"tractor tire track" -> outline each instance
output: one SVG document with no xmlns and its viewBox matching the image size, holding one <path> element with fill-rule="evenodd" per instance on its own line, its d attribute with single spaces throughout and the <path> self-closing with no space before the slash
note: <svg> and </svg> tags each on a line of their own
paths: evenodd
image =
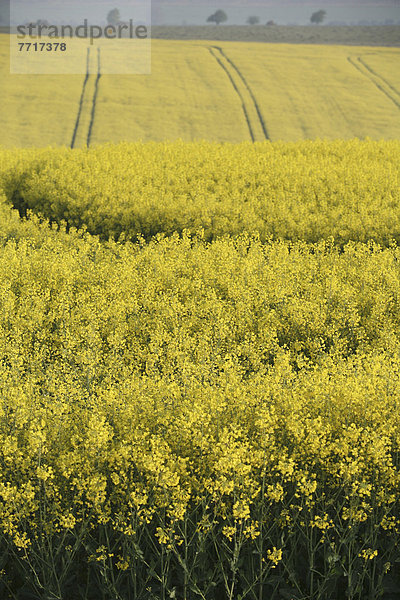
<svg viewBox="0 0 400 600">
<path fill-rule="evenodd" d="M 252 126 L 244 97 L 243 96 L 235 81 L 227 67 L 215 51 L 215 47 L 210 47 L 209 51 L 214 58 L 227 75 L 232 85 L 240 100 L 245 118 L 249 131 L 252 142 L 256 141 L 255 140 L 254 132 Z"/>
<path fill-rule="evenodd" d="M 399 100 L 394 96 L 391 90 L 393 90 L 392 86 L 387 83 L 382 77 L 378 75 L 362 61 L 362 58 L 358 56 L 355 60 L 354 57 L 348 56 L 347 58 L 348 62 L 367 78 L 384 94 L 400 109 L 400 96 Z M 395 89 L 396 94 L 399 93 Z"/>
<path fill-rule="evenodd" d="M 99 87 L 99 83 L 101 76 L 101 60 L 100 47 L 97 50 L 97 74 L 94 87 L 94 92 L 93 96 L 91 112 L 89 125 L 87 137 L 87 147 L 89 147 L 91 140 L 93 127 L 95 116 L 97 99 Z"/>
<path fill-rule="evenodd" d="M 87 48 L 86 68 L 86 72 L 81 93 L 80 99 L 79 103 L 77 116 L 71 141 L 70 148 L 73 149 L 75 145 L 79 126 L 81 119 L 82 112 L 85 96 L 86 89 L 89 78 L 89 70 L 90 52 L 90 48 Z"/>
<path fill-rule="evenodd" d="M 378 73 L 368 65 L 362 57 L 359 57 L 359 62 L 364 65 L 364 67 L 370 71 L 372 75 L 379 79 L 387 86 L 398 96 L 400 97 L 400 92 L 389 82 L 381 75 Z"/>
<path fill-rule="evenodd" d="M 242 73 L 235 63 L 226 55 L 222 48 L 218 47 L 214 47 L 218 49 L 221 54 L 231 66 L 235 70 L 245 86 L 250 96 L 253 103 L 261 126 L 265 139 L 268 140 L 270 139 L 259 105 L 250 86 Z"/>
</svg>

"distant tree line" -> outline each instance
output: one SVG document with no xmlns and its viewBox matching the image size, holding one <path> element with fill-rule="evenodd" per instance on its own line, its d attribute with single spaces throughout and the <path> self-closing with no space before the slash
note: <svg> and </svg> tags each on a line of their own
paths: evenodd
<svg viewBox="0 0 400 600">
<path fill-rule="evenodd" d="M 227 21 L 228 20 L 228 16 L 225 11 L 219 9 L 214 13 L 210 15 L 207 19 L 207 23 L 214 23 L 218 25 Z M 321 24 L 324 20 L 327 14 L 325 10 L 319 10 L 311 14 L 310 21 L 313 24 Z M 255 15 L 250 15 L 247 20 L 247 24 L 252 25 L 256 25 L 260 23 L 260 18 Z M 273 20 L 270 20 L 265 24 L 269 26 L 277 24 Z"/>
</svg>

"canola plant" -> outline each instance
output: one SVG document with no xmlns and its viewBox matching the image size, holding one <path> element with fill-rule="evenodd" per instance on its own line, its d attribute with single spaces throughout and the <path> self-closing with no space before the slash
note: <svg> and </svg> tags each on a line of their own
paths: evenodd
<svg viewBox="0 0 400 600">
<path fill-rule="evenodd" d="M 381 599 L 399 590 L 400 298 L 400 250 L 397 244 L 399 142 L 351 142 L 234 146 L 170 144 L 108 146 L 88 151 L 1 151 L 0 258 L 0 595 L 5 598 L 211 599 Z"/>
</svg>

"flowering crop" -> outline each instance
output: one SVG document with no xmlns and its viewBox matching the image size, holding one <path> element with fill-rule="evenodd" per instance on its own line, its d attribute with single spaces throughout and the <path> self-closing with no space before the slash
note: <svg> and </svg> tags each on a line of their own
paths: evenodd
<svg viewBox="0 0 400 600">
<path fill-rule="evenodd" d="M 0 117 L 0 128 L 1 132 L 0 145 L 7 147 L 25 147 L 49 145 L 70 145 L 77 113 L 83 81 L 83 76 L 77 75 L 69 75 L 65 85 L 65 78 L 61 78 L 57 75 L 45 75 L 38 77 L 34 75 L 27 74 L 21 77 L 10 74 L 10 36 L 2 31 L 0 37 L 0 71 L 2 102 Z"/>
<path fill-rule="evenodd" d="M 74 138 L 74 148 L 87 143 L 92 110 L 95 101 L 95 114 L 90 130 L 90 144 L 125 141 L 204 140 L 235 143 L 250 140 L 294 141 L 320 138 L 333 139 L 344 138 L 400 139 L 400 125 L 398 117 L 399 91 L 399 48 L 365 47 L 339 45 L 287 44 L 201 40 L 152 40 L 152 76 L 134 77 L 102 74 L 95 98 L 92 77 L 85 83 L 84 75 L 51 75 L 15 77 L 9 73 L 10 37 L 2 32 L 0 39 L 0 76 L 2 84 L 2 109 L 0 113 L 1 144 L 7 147 L 48 146 L 69 146 Z M 385 45 L 385 28 L 374 32 L 371 39 L 365 29 L 363 35 L 372 41 L 377 35 Z M 108 48 L 103 43 L 101 67 L 106 67 Z M 357 28 L 352 31 L 346 28 L 348 37 L 360 40 Z M 79 114 L 79 127 L 75 136 L 81 93 L 83 102 Z M 276 30 L 277 39 L 282 35 L 282 30 Z M 313 37 L 314 30 L 306 36 Z"/>
<path fill-rule="evenodd" d="M 242 44 L 223 45 L 224 51 L 245 79 L 258 103 L 261 114 L 267 126 L 270 140 L 293 141 L 319 138 L 336 139 L 356 137 L 362 139 L 368 136 L 374 139 L 400 139 L 400 126 L 398 117 L 400 48 L 382 48 L 320 45 L 314 46 L 297 44 Z"/>
<path fill-rule="evenodd" d="M 207 241 L 223 234 L 258 233 L 263 241 L 270 237 L 313 242 L 333 236 L 338 244 L 351 240 L 366 241 L 372 239 L 387 246 L 392 239 L 400 240 L 400 142 L 353 141 L 305 142 L 293 144 L 266 143 L 229 145 L 202 143 L 126 144 L 110 145 L 88 150 L 0 151 L 0 185 L 11 202 L 23 212 L 30 209 L 54 221 L 66 221 L 71 227 L 87 227 L 88 231 L 105 239 L 122 235 L 127 239 L 137 239 L 138 234 L 148 239 L 159 232 L 169 233 L 186 230 L 196 232 L 201 226 Z"/>
<path fill-rule="evenodd" d="M 144 208 L 156 188 L 156 178 L 150 180 L 150 148 L 121 146 L 88 152 L 2 153 L 1 180 L 4 196 L 0 209 L 0 597 L 71 598 L 220 600 L 283 598 L 322 600 L 378 598 L 389 589 L 399 591 L 400 312 L 400 249 L 387 233 L 386 245 L 320 238 L 317 243 L 263 238 L 263 232 L 224 236 L 233 220 L 226 219 L 226 231 L 179 233 L 131 242 L 106 241 L 73 227 L 42 222 L 33 214 L 23 219 L 8 204 L 33 201 L 34 181 L 42 187 L 31 207 L 56 217 L 62 194 L 47 198 L 46 176 L 56 190 L 64 176 L 78 219 L 96 219 L 95 174 L 106 198 L 112 199 L 101 173 L 113 155 L 123 162 L 126 151 L 148 164 L 149 187 L 140 198 Z M 282 183 L 299 147 L 298 163 L 315 154 L 310 145 L 288 146 L 284 168 L 285 147 L 237 147 L 193 146 L 193 161 L 204 161 L 206 173 L 219 166 L 213 158 L 231 156 L 231 172 L 246 199 L 247 168 L 255 167 L 251 159 L 238 169 L 243 156 L 275 156 Z M 395 190 L 397 144 L 353 143 L 324 146 L 331 161 L 333 148 L 363 156 L 382 205 Z M 152 146 L 157 158 L 172 153 L 171 164 L 189 150 L 187 145 Z M 128 217 L 120 195 L 132 177 L 121 181 L 115 204 L 110 203 L 110 219 Z M 176 181 L 171 170 L 165 177 L 176 189 L 188 190 L 177 165 Z M 89 201 L 82 211 L 84 185 L 77 173 L 84 160 Z M 226 193 L 233 189 L 228 174 L 214 185 Z M 366 211 L 375 198 L 360 179 Z M 381 179 L 368 166 L 368 154 L 388 177 Z M 103 239 L 113 230 L 108 221 L 97 220 Z M 147 212 L 155 230 L 165 231 L 151 210 Z M 187 176 L 196 191 L 195 174 L 187 161 Z M 159 174 L 163 162 L 153 160 L 153 172 Z M 338 225 L 331 220 L 329 234 Z"/>
</svg>

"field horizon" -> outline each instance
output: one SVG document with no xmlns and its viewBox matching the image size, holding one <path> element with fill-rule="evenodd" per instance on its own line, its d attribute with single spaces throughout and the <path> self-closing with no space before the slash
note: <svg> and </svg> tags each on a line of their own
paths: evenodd
<svg viewBox="0 0 400 600">
<path fill-rule="evenodd" d="M 400 25 L 324 25 L 320 26 L 310 25 L 282 25 L 276 24 L 272 26 L 258 25 L 254 26 L 248 25 L 226 25 L 218 26 L 206 24 L 202 25 L 153 25 L 151 29 L 152 39 L 189 40 L 232 41 L 275 43 L 294 43 L 348 45 L 385 46 L 400 47 Z M 0 34 L 10 35 L 10 28 L 0 26 Z"/>
<path fill-rule="evenodd" d="M 353 45 L 378 46 L 391 46 L 396 47 L 400 46 L 400 25 L 372 25 L 366 26 L 338 25 L 282 25 L 276 24 L 271 26 L 259 25 L 254 26 L 248 25 L 231 25 L 225 24 L 217 27 L 210 25 L 152 26 L 152 39 L 190 40 L 235 41 L 273 43 Z"/>
</svg>

